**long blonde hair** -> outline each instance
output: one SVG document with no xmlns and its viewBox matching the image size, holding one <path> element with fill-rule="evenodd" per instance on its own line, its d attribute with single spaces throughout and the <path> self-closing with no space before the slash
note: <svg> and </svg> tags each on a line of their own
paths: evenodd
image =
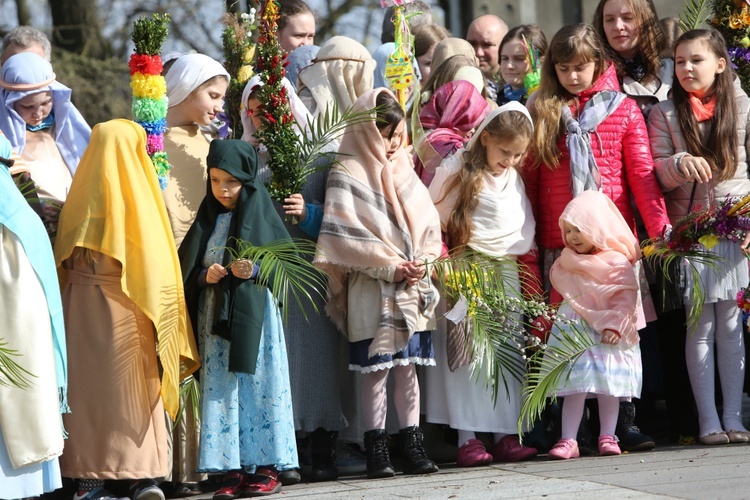
<svg viewBox="0 0 750 500">
<path fill-rule="evenodd" d="M 565 25 L 553 37 L 546 55 L 542 63 L 540 89 L 534 94 L 535 99 L 532 103 L 530 110 L 535 126 L 531 149 L 535 158 L 534 166 L 545 165 L 554 170 L 559 164 L 559 150 L 556 139 L 562 134 L 561 109 L 573 95 L 567 92 L 558 79 L 555 65 L 579 61 L 583 63 L 595 62 L 594 82 L 607 70 L 609 62 L 606 57 L 606 53 L 600 38 L 592 27 L 586 24 Z"/>
<path fill-rule="evenodd" d="M 483 173 L 490 171 L 487 162 L 487 149 L 482 143 L 480 135 L 470 148 L 463 153 L 463 166 L 447 185 L 444 191 L 446 194 L 457 190 L 458 196 L 455 206 L 446 225 L 446 230 L 451 248 L 458 248 L 467 244 L 471 236 L 471 218 L 478 203 L 478 196 L 483 186 Z M 492 140 L 504 142 L 522 140 L 530 140 L 533 134 L 531 122 L 525 114 L 518 111 L 510 110 L 499 114 L 487 124 L 481 134 L 485 134 Z M 521 160 L 515 168 L 524 163 Z"/>
</svg>

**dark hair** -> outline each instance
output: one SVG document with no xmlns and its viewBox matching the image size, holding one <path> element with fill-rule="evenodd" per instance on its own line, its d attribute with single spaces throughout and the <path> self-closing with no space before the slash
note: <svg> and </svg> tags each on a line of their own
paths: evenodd
<svg viewBox="0 0 750 500">
<path fill-rule="evenodd" d="M 403 109 L 396 98 L 389 92 L 383 91 L 378 94 L 376 98 L 376 125 L 379 131 L 382 132 L 390 127 L 390 131 L 388 139 L 391 139 L 399 123 L 405 119 L 405 114 Z"/>
<path fill-rule="evenodd" d="M 711 119 L 711 125 L 706 142 L 702 140 L 701 128 L 696 119 L 690 103 L 690 95 L 679 84 L 672 87 L 674 104 L 677 111 L 680 128 L 686 143 L 686 149 L 689 154 L 702 157 L 708 162 L 714 172 L 719 173 L 719 181 L 732 178 L 736 172 L 738 144 L 737 132 L 738 124 L 738 113 L 734 88 L 734 72 L 731 66 L 725 40 L 721 33 L 712 29 L 697 29 L 688 32 L 679 37 L 675 45 L 675 52 L 682 43 L 695 40 L 701 40 L 710 52 L 720 59 L 724 58 L 725 68 L 723 72 L 716 75 L 714 95 L 716 99 L 715 117 Z"/>
<path fill-rule="evenodd" d="M 422 0 L 416 0 L 410 3 L 404 4 L 403 9 L 404 16 L 413 15 L 409 20 L 410 29 L 414 29 L 420 25 L 433 23 L 431 8 L 429 4 Z M 381 44 L 383 44 L 395 41 L 394 32 L 394 26 L 393 19 L 395 11 L 395 7 L 388 7 L 384 13 L 381 35 Z"/>
<path fill-rule="evenodd" d="M 665 44 L 661 56 L 665 58 L 674 58 L 674 46 L 676 41 L 683 33 L 680 23 L 679 18 L 675 16 L 671 16 L 660 19 L 659 22 L 664 36 Z"/>
<path fill-rule="evenodd" d="M 535 24 L 524 24 L 512 28 L 503 38 L 498 48 L 498 56 L 502 51 L 502 49 L 505 44 L 513 40 L 517 39 L 521 40 L 525 39 L 527 43 L 531 43 L 532 46 L 537 49 L 540 58 L 544 56 L 548 47 L 548 43 L 545 35 L 541 28 Z"/>
<path fill-rule="evenodd" d="M 642 58 L 646 70 L 645 75 L 641 81 L 647 82 L 656 78 L 661 65 L 661 55 L 665 45 L 663 33 L 656 14 L 656 9 L 652 0 L 627 0 L 630 10 L 634 17 L 638 31 L 637 51 Z M 595 11 L 592 23 L 608 52 L 608 56 L 616 66 L 618 76 L 621 80 L 626 73 L 621 56 L 609 45 L 604 28 L 603 8 L 609 0 L 600 0 Z"/>
<path fill-rule="evenodd" d="M 302 0 L 281 0 L 279 3 L 279 16 L 277 24 L 277 29 L 280 33 L 286 26 L 290 17 L 295 15 L 308 13 L 314 16 L 314 15 L 310 7 Z"/>
<path fill-rule="evenodd" d="M 415 27 L 412 32 L 414 39 L 414 53 L 415 57 L 420 57 L 427 53 L 439 42 L 446 38 L 450 37 L 450 33 L 447 29 L 440 25 L 432 23 L 434 24 L 422 24 Z"/>
</svg>

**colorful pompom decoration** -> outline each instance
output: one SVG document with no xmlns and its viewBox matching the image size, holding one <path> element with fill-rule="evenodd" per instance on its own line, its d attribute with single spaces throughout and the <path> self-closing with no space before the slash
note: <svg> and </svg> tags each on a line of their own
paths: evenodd
<svg viewBox="0 0 750 500">
<path fill-rule="evenodd" d="M 167 185 L 167 173 L 170 167 L 164 147 L 163 136 L 166 129 L 166 117 L 168 105 L 165 78 L 160 74 L 163 68 L 160 52 L 168 32 L 169 14 L 155 14 L 150 18 L 135 20 L 132 38 L 136 48 L 129 61 L 133 98 L 132 109 L 135 121 L 147 131 L 147 151 L 156 171 L 161 189 L 165 189 Z"/>
</svg>

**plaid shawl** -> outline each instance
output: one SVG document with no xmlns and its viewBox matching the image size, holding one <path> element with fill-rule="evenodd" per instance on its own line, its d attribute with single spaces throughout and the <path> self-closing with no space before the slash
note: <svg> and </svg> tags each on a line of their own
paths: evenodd
<svg viewBox="0 0 750 500">
<path fill-rule="evenodd" d="M 402 146 L 389 161 L 386 157 L 381 136 L 373 120 L 347 127 L 339 151 L 341 164 L 334 166 L 328 177 L 323 219 L 314 264 L 329 274 L 327 313 L 341 330 L 347 332 L 347 297 L 348 279 L 351 272 L 368 268 L 392 268 L 405 261 L 420 259 L 432 260 L 440 255 L 441 245 L 439 217 L 427 190 L 414 172 L 409 156 Z M 377 354 L 392 354 L 402 350 L 415 330 L 419 314 L 430 317 L 438 300 L 437 292 L 427 275 L 417 286 L 410 286 L 404 281 L 397 283 L 381 280 L 381 319 L 370 348 L 370 356 Z M 387 89 L 377 89 L 360 96 L 355 107 L 357 111 L 374 108 L 377 95 Z"/>
<path fill-rule="evenodd" d="M 601 177 L 591 148 L 590 133 L 595 132 L 600 123 L 613 113 L 625 99 L 626 95 L 620 92 L 609 90 L 596 93 L 585 105 L 578 121 L 574 118 L 568 105 L 562 105 L 562 116 L 567 134 L 566 143 L 570 153 L 571 183 L 571 191 L 574 197 L 586 190 L 598 190 L 601 185 Z"/>
</svg>

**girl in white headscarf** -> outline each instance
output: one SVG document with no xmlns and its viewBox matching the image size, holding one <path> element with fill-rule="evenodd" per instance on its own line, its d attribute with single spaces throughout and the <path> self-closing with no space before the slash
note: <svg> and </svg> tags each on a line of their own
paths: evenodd
<svg viewBox="0 0 750 500">
<path fill-rule="evenodd" d="M 3 64 L 0 79 L 0 129 L 24 160 L 36 189 L 44 211 L 43 219 L 50 237 L 54 239 L 60 209 L 65 200 L 79 161 L 90 140 L 91 129 L 71 101 L 71 90 L 55 80 L 55 75 L 49 62 L 35 53 L 25 52 L 14 55 Z"/>
</svg>

